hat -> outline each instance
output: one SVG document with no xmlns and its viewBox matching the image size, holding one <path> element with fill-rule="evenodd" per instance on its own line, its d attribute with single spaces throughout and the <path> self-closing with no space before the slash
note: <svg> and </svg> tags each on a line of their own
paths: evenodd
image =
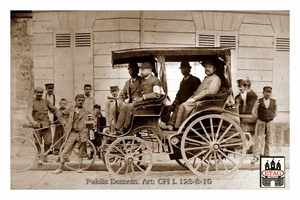
<svg viewBox="0 0 300 200">
<path fill-rule="evenodd" d="M 97 108 L 97 109 L 101 110 L 101 106 L 99 104 L 95 104 L 93 108 Z"/>
<path fill-rule="evenodd" d="M 54 88 L 54 84 L 52 83 L 48 83 L 44 85 L 46 86 L 44 87 L 49 88 Z"/>
<path fill-rule="evenodd" d="M 209 64 L 216 66 L 215 65 L 215 60 L 211 58 L 206 58 L 208 59 L 204 59 L 201 63 L 201 65 L 205 66 L 204 67 Z"/>
<path fill-rule="evenodd" d="M 153 69 L 154 67 L 154 62 L 153 62 L 145 61 L 147 62 L 143 62 L 141 68 L 142 69 L 147 69 L 145 68 Z"/>
<path fill-rule="evenodd" d="M 43 93 L 44 89 L 41 87 L 35 87 L 34 90 L 34 92 L 38 91 L 42 91 Z"/>
<path fill-rule="evenodd" d="M 250 79 L 246 78 L 248 79 L 238 79 L 237 81 L 238 87 L 241 87 L 243 84 L 243 86 L 247 86 L 251 85 L 251 83 Z"/>
<path fill-rule="evenodd" d="M 133 69 L 138 69 L 139 67 L 137 63 L 133 62 L 134 63 L 129 63 L 128 65 L 128 69 L 132 68 Z"/>
<path fill-rule="evenodd" d="M 189 63 L 190 62 L 184 61 L 183 62 L 182 61 L 180 65 L 180 69 L 183 68 L 187 68 L 191 69 L 191 67 Z"/>
<path fill-rule="evenodd" d="M 263 87 L 263 93 L 264 91 L 271 92 L 272 92 L 272 87 L 268 86 L 264 86 L 266 87 Z"/>
<path fill-rule="evenodd" d="M 110 86 L 110 91 L 119 90 L 118 86 Z"/>
</svg>

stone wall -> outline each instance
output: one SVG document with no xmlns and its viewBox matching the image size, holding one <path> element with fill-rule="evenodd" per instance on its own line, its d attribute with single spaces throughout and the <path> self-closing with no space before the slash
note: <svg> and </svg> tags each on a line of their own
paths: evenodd
<svg viewBox="0 0 300 200">
<path fill-rule="evenodd" d="M 11 134 L 19 133 L 20 131 L 24 132 L 20 126 L 20 124 L 26 122 L 25 117 L 26 108 L 28 103 L 28 99 L 31 99 L 33 96 L 33 78 L 32 74 L 33 64 L 33 54 L 32 43 L 33 39 L 32 28 L 32 19 L 29 15 L 20 17 L 18 14 L 12 14 L 11 21 Z"/>
</svg>

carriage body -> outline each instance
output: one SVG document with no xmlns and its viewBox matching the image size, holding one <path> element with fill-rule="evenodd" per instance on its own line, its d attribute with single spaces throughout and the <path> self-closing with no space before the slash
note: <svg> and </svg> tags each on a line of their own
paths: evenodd
<svg viewBox="0 0 300 200">
<path fill-rule="evenodd" d="M 163 57 L 164 62 L 180 62 L 184 60 L 191 62 L 200 62 L 208 58 L 212 58 L 216 60 L 217 75 L 220 77 L 222 83 L 218 93 L 214 95 L 208 95 L 203 99 L 199 101 L 191 114 L 181 125 L 177 131 L 164 131 L 160 129 L 159 124 L 165 100 L 168 96 L 167 85 L 165 78 L 165 63 L 155 63 L 161 67 L 158 75 L 162 83 L 164 94 L 158 99 L 146 102 L 139 105 L 135 105 L 132 111 L 133 115 L 130 129 L 122 135 L 115 138 L 105 151 L 105 163 L 109 171 L 115 176 L 119 178 L 142 178 L 149 172 L 153 163 L 152 158 L 152 153 L 165 153 L 169 154 L 170 159 L 174 159 L 182 166 L 188 168 L 198 176 L 214 178 L 222 177 L 230 174 L 235 171 L 240 167 L 244 160 L 246 152 L 250 145 L 251 136 L 247 131 L 255 127 L 246 125 L 247 130 L 243 130 L 240 122 L 243 117 L 239 115 L 235 105 L 231 87 L 232 86 L 230 61 L 231 55 L 230 48 L 216 47 L 209 48 L 205 47 L 180 47 L 176 48 L 143 48 L 112 51 L 112 68 L 126 67 L 128 63 L 133 62 L 141 63 L 150 59 L 158 60 L 158 56 Z"/>
</svg>

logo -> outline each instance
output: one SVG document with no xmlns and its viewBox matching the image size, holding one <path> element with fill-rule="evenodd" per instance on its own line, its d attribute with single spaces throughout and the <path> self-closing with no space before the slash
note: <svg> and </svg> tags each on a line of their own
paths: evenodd
<svg viewBox="0 0 300 200">
<path fill-rule="evenodd" d="M 285 157 L 283 156 L 269 156 L 267 157 L 261 157 L 260 160 L 260 187 L 267 188 L 284 188 L 285 186 Z"/>
</svg>

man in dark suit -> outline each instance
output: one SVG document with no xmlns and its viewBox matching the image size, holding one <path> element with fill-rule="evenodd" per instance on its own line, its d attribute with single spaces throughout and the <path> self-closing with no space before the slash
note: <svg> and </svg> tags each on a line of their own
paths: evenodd
<svg viewBox="0 0 300 200">
<path fill-rule="evenodd" d="M 172 131 L 174 127 L 180 104 L 184 102 L 191 96 L 192 96 L 197 89 L 201 82 L 200 79 L 190 74 L 191 70 L 191 67 L 189 63 L 190 62 L 184 61 L 180 63 L 180 69 L 183 76 L 183 78 L 181 82 L 180 81 L 180 86 L 172 105 L 168 106 L 168 109 L 173 112 L 170 118 L 166 124 L 161 123 L 160 126 L 163 130 L 168 130 Z"/>
<path fill-rule="evenodd" d="M 148 62 L 143 62 L 141 68 L 141 74 L 142 78 L 141 83 L 142 91 L 140 95 L 136 97 L 134 97 L 132 101 L 134 103 L 123 104 L 121 107 L 119 116 L 116 124 L 115 125 L 115 130 L 120 133 L 125 132 L 127 131 L 130 126 L 132 117 L 132 111 L 133 107 L 137 104 L 144 104 L 142 103 L 146 100 L 157 99 L 161 96 L 161 83 L 159 79 L 155 76 L 152 73 L 154 69 L 155 65 L 154 61 L 152 62 L 146 61 Z M 116 133 L 115 131 L 113 134 Z"/>
<path fill-rule="evenodd" d="M 142 92 L 142 85 L 141 87 L 142 78 L 138 75 L 139 73 L 139 68 L 137 63 L 129 63 L 128 68 L 128 72 L 131 77 L 129 80 L 127 80 L 119 96 L 119 104 L 120 106 L 124 104 L 122 103 L 132 103 L 134 98 L 140 96 Z"/>
</svg>

